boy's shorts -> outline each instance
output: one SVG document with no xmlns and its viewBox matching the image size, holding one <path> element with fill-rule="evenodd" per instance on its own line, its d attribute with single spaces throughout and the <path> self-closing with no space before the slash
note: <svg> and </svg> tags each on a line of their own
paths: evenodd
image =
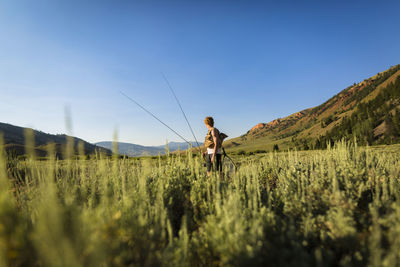
<svg viewBox="0 0 400 267">
<path fill-rule="evenodd" d="M 221 154 L 216 154 L 216 159 L 215 157 L 214 162 L 216 167 L 215 170 L 218 170 L 220 173 L 222 170 L 222 164 L 221 160 L 222 156 Z M 211 161 L 213 154 L 207 154 L 206 163 L 208 173 L 209 172 L 211 171 L 213 164 Z"/>
</svg>

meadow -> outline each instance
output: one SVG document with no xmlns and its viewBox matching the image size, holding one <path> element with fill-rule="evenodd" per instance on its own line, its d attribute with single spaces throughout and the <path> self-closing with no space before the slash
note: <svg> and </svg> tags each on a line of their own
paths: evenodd
<svg viewBox="0 0 400 267">
<path fill-rule="evenodd" d="M 201 158 L 190 152 L 186 154 L 170 154 L 164 157 L 134 159 L 96 155 L 88 159 L 83 156 L 60 160 L 52 156 L 45 160 L 38 160 L 32 155 L 23 160 L 7 157 L 1 148 L 0 153 L 0 266 L 388 266 L 400 266 L 400 156 L 398 147 L 360 147 L 342 142 L 325 150 L 274 152 L 252 155 L 238 155 L 233 158 L 240 166 L 236 172 L 229 172 L 222 181 L 217 175 L 206 176 Z M 48 146 L 49 155 L 54 155 L 54 147 Z"/>
</svg>

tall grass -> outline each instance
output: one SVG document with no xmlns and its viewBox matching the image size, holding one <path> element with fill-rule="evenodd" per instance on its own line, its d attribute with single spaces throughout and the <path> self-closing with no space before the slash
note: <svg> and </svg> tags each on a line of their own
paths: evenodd
<svg viewBox="0 0 400 267">
<path fill-rule="evenodd" d="M 71 150 L 66 150 L 65 160 L 59 161 L 53 155 L 47 161 L 37 161 L 32 154 L 24 161 L 11 161 L 0 148 L 0 266 L 9 266 L 251 266 L 400 266 L 400 154 L 351 146 L 345 143 L 340 143 L 324 151 L 271 153 L 260 156 L 236 158 L 240 161 L 240 169 L 222 181 L 217 175 L 207 177 L 200 158 L 189 153 L 185 156 L 171 154 L 165 158 L 151 159 L 124 159 L 97 155 L 88 160 L 72 156 Z M 49 146 L 49 156 L 54 154 L 54 147 Z"/>
</svg>

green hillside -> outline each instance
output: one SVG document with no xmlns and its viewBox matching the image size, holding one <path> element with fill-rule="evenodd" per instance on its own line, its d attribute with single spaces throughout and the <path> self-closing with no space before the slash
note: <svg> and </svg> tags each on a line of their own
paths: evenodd
<svg viewBox="0 0 400 267">
<path fill-rule="evenodd" d="M 267 123 L 259 123 L 242 136 L 227 141 L 223 144 L 230 152 L 247 151 L 269 151 L 277 146 L 281 149 L 295 148 L 302 149 L 325 148 L 328 141 L 332 143 L 343 138 L 350 140 L 356 139 L 359 144 L 365 145 L 390 144 L 400 142 L 400 114 L 398 110 L 400 105 L 400 65 L 396 65 L 361 82 L 351 85 L 319 106 L 301 111 L 284 118 L 280 118 Z"/>
<path fill-rule="evenodd" d="M 78 147 L 81 146 L 81 152 L 86 153 L 84 155 L 93 154 L 97 151 L 107 154 L 111 154 L 110 150 L 97 146 L 75 137 L 71 137 L 64 134 L 56 135 L 46 133 L 28 128 L 25 128 L 4 123 L 0 123 L 0 134 L 3 137 L 6 151 L 15 155 L 25 155 L 27 148 L 35 151 L 36 156 L 43 157 L 47 155 L 48 144 L 55 144 L 56 152 L 58 157 L 61 157 L 65 149 L 65 147 L 69 139 L 73 145 L 75 153 L 78 153 Z M 26 133 L 29 133 L 33 134 L 33 143 L 26 142 Z"/>
</svg>

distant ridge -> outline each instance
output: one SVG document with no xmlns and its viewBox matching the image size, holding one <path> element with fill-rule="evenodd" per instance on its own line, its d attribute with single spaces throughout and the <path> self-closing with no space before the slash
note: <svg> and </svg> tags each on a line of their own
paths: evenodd
<svg viewBox="0 0 400 267">
<path fill-rule="evenodd" d="M 47 154 L 47 147 L 50 142 L 56 145 L 56 152 L 60 157 L 62 154 L 62 148 L 66 145 L 68 136 L 64 134 L 59 134 L 55 135 L 46 133 L 28 128 L 20 127 L 5 123 L 0 123 L 0 132 L 3 136 L 5 147 L 7 152 L 12 152 L 17 155 L 21 155 L 25 154 L 25 130 L 28 129 L 32 130 L 34 135 L 34 150 L 39 157 L 45 157 Z M 110 150 L 95 145 L 78 138 L 73 137 L 74 147 L 75 153 L 78 153 L 78 144 L 81 143 L 83 144 L 84 152 L 86 155 L 93 154 L 97 151 L 108 154 L 112 154 Z"/>
<path fill-rule="evenodd" d="M 136 144 L 126 143 L 122 142 L 118 142 L 118 152 L 123 155 L 135 157 L 142 156 L 153 156 L 161 154 L 161 155 L 165 154 L 166 150 L 166 145 L 154 146 L 144 146 Z M 169 149 L 171 152 L 179 150 L 186 150 L 190 147 L 187 143 L 183 142 L 169 142 L 168 145 Z M 94 143 L 97 145 L 108 149 L 112 149 L 113 142 L 109 141 L 105 141 L 101 142 Z M 193 147 L 196 146 L 194 141 L 193 143 Z M 204 143 L 199 143 L 200 147 Z"/>
<path fill-rule="evenodd" d="M 248 132 L 239 137 L 228 140 L 223 145 L 231 151 L 253 151 L 262 150 L 271 151 L 276 144 L 280 148 L 317 149 L 326 147 L 327 142 L 333 143 L 343 138 L 347 140 L 357 140 L 362 145 L 388 144 L 400 142 L 400 65 L 396 65 L 361 82 L 351 85 L 319 106 L 300 111 L 283 118 L 279 118 L 267 123 L 260 123 L 251 128 Z"/>
</svg>

